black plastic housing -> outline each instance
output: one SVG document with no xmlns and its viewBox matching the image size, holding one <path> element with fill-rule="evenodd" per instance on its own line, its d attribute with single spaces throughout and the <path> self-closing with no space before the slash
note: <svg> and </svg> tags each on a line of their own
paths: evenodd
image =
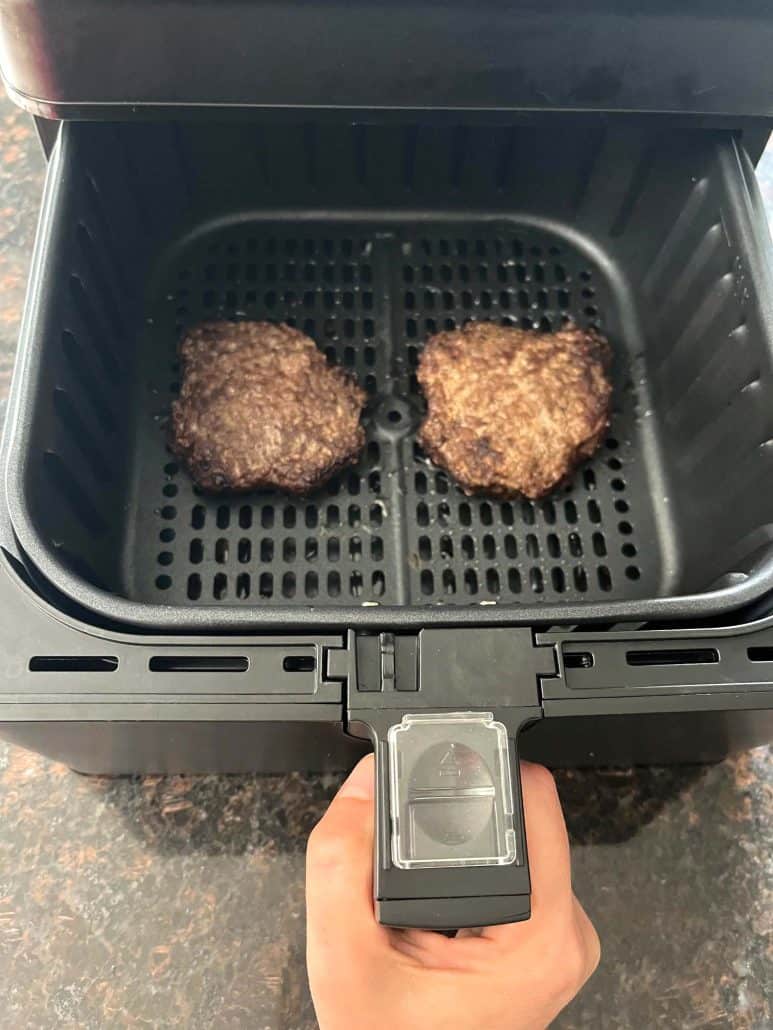
<svg viewBox="0 0 773 1030">
<path fill-rule="evenodd" d="M 769 515 L 773 501 L 771 376 L 773 301 L 768 234 L 750 162 L 731 133 L 577 122 L 570 118 L 560 126 L 527 119 L 505 128 L 477 120 L 444 127 L 423 124 L 65 124 L 50 166 L 11 406 L 6 484 L 11 524 L 24 558 L 67 598 L 100 617 L 159 631 L 373 626 L 472 625 L 704 616 L 747 604 L 773 586 Z M 537 505 L 467 498 L 415 448 L 414 433 L 423 410 L 413 371 L 425 335 L 472 317 L 552 329 L 567 318 L 601 327 L 615 348 L 615 413 L 607 444 L 567 487 Z M 353 370 L 369 391 L 368 444 L 359 467 L 306 501 L 268 494 L 234 498 L 202 497 L 166 451 L 165 421 L 178 384 L 175 345 L 185 326 L 206 317 L 265 317 L 293 322 L 310 333 L 335 361 Z"/>
<path fill-rule="evenodd" d="M 383 0 L 349 3 L 338 0 L 298 0 L 292 3 L 263 0 L 134 0 L 130 3 L 98 0 L 4 0 L 0 5 L 0 58 L 6 83 L 15 99 L 33 113 L 50 118 L 148 117 L 184 108 L 200 115 L 227 108 L 239 115 L 256 106 L 284 108 L 427 109 L 652 112 L 705 117 L 737 127 L 743 119 L 773 116 L 773 71 L 768 57 L 773 49 L 773 18 L 766 0 L 748 0 L 731 6 L 721 0 L 549 0 L 482 0 L 420 0 L 398 5 Z"/>
</svg>

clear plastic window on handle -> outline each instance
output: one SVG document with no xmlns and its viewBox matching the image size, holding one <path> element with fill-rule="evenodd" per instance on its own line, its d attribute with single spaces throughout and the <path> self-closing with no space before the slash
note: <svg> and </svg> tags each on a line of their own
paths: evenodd
<svg viewBox="0 0 773 1030">
<path fill-rule="evenodd" d="M 516 835 L 513 826 L 513 795 L 507 731 L 502 723 L 496 722 L 490 712 L 408 714 L 388 731 L 392 863 L 400 869 L 466 866 L 506 865 L 517 860 Z"/>
</svg>

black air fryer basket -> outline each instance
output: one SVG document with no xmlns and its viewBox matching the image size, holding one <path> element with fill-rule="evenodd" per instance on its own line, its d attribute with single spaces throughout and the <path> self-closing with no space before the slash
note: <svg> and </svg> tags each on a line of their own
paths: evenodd
<svg viewBox="0 0 773 1030">
<path fill-rule="evenodd" d="M 532 11 L 527 3 L 482 19 L 479 74 L 442 61 L 398 97 L 397 40 L 385 34 L 370 77 L 361 61 L 365 5 L 353 7 L 334 62 L 325 35 L 296 83 L 245 72 L 267 40 L 284 53 L 289 25 L 236 5 L 246 46 L 217 83 L 202 51 L 215 5 L 191 3 L 180 43 L 201 59 L 199 95 L 181 70 L 137 50 L 131 108 L 82 27 L 85 9 L 96 33 L 101 5 L 0 4 L 7 42 L 5 72 L 14 95 L 35 113 L 64 119 L 52 152 L 5 439 L 3 562 L 5 683 L 0 714 L 4 734 L 88 771 L 341 767 L 366 737 L 377 750 L 379 786 L 377 893 L 382 920 L 403 925 L 470 926 L 528 915 L 528 884 L 515 749 L 559 762 L 706 759 L 771 737 L 773 646 L 767 598 L 773 587 L 773 286 L 770 243 L 753 173 L 770 114 L 739 58 L 772 29 L 764 11 L 725 21 L 708 3 L 692 13 Z M 552 331 L 568 321 L 601 329 L 613 346 L 614 414 L 604 445 L 568 484 L 538 503 L 467 497 L 422 454 L 415 435 L 424 410 L 414 371 L 426 336 L 473 319 Z M 179 384 L 178 340 L 187 327 L 208 318 L 277 320 L 299 327 L 365 387 L 367 444 L 358 465 L 304 500 L 277 494 L 203 496 L 166 449 L 166 421 Z M 472 749 L 486 774 L 491 812 L 476 840 L 440 843 L 421 820 L 443 784 L 443 760 L 429 776 L 426 757 Z M 681 81 L 661 51 L 662 83 L 644 96 L 638 72 L 672 19 L 691 40 Z M 492 78 L 492 65 L 517 66 L 505 29 L 543 35 L 539 78 L 553 75 L 553 98 L 523 71 Z M 124 59 L 160 28 L 167 4 L 120 9 Z M 440 30 L 434 7 L 417 5 L 415 48 Z M 571 27 L 591 30 L 588 47 L 569 62 L 562 41 Z M 627 61 L 604 71 L 593 63 L 596 49 L 626 45 Z M 311 33 L 318 9 L 302 4 L 286 16 Z M 341 53 L 353 63 L 349 107 L 341 98 Z M 719 87 L 715 64 L 722 41 L 726 68 Z M 58 49 L 69 38 L 79 61 Z"/>
</svg>

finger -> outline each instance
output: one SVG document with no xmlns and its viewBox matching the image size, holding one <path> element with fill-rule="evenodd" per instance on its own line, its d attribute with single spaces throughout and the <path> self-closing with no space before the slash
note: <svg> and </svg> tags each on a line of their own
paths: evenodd
<svg viewBox="0 0 773 1030">
<path fill-rule="evenodd" d="M 521 777 L 526 830 L 526 841 L 529 863 L 533 909 L 558 899 L 562 900 L 571 896 L 571 866 L 569 845 L 565 822 L 553 776 L 545 767 L 524 761 L 521 765 Z"/>
<path fill-rule="evenodd" d="M 572 897 L 570 853 L 567 832 L 554 780 L 549 771 L 541 766 L 525 762 L 521 762 L 521 775 L 531 887 L 532 921 L 539 919 L 541 915 L 557 905 L 570 906 Z M 501 940 L 522 936 L 529 924 L 510 924 L 502 926 L 485 928 L 486 937 Z"/>
<path fill-rule="evenodd" d="M 373 909 L 372 880 L 374 824 L 374 763 L 371 755 L 363 759 L 354 769 L 311 834 L 307 849 L 306 874 L 307 948 L 309 963 L 338 963 L 382 938 L 384 931 L 376 922 Z"/>
</svg>

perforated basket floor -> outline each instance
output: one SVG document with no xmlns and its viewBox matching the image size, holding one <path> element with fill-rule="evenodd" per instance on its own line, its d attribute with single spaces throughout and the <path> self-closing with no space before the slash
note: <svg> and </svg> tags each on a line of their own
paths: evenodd
<svg viewBox="0 0 773 1030">
<path fill-rule="evenodd" d="M 131 600 L 178 605 L 212 604 L 336 606 L 346 604 L 475 605 L 606 600 L 657 596 L 667 590 L 640 434 L 643 383 L 637 383 L 610 285 L 583 255 L 544 232 L 509 224 L 294 223 L 242 223 L 202 234 L 180 248 L 158 273 L 142 345 L 142 384 L 136 446 L 136 522 L 127 534 L 126 589 Z M 499 502 L 466 496 L 428 462 L 413 439 L 423 408 L 414 373 L 423 339 L 435 331 L 477 318 L 552 329 L 568 318 L 607 331 L 615 348 L 615 412 L 610 434 L 596 457 L 551 498 L 540 502 Z M 267 493 L 227 498 L 202 497 L 165 448 L 168 408 L 179 386 L 176 344 L 184 327 L 212 317 L 269 319 L 289 322 L 311 335 L 334 362 L 352 370 L 368 392 L 367 447 L 359 464 L 312 497 L 303 500 Z"/>
</svg>

